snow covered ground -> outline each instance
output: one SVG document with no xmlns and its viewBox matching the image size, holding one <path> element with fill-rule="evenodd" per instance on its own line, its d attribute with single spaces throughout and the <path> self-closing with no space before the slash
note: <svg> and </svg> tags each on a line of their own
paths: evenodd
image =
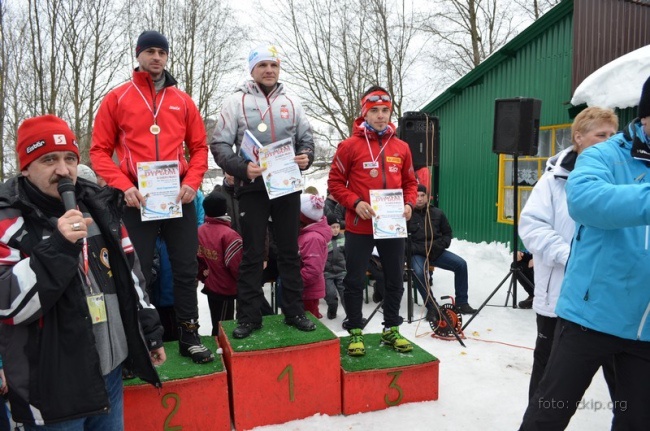
<svg viewBox="0 0 650 431">
<path fill-rule="evenodd" d="M 440 359 L 439 401 L 406 404 L 380 411 L 344 416 L 317 415 L 283 424 L 258 427 L 256 431 L 330 431 L 334 430 L 361 431 L 370 430 L 385 431 L 410 430 L 517 430 L 526 406 L 534 343 L 536 334 L 534 311 L 503 307 L 509 287 L 509 279 L 465 330 L 465 349 L 456 341 L 447 341 L 431 338 L 429 325 L 424 321 L 405 322 L 401 327 L 402 334 Z M 467 259 L 469 269 L 469 297 L 471 306 L 477 309 L 495 289 L 508 273 L 512 259 L 506 246 L 500 243 L 478 244 L 454 239 L 449 250 Z M 609 397 L 603 377 L 599 372 L 584 397 L 584 408 L 578 411 L 569 425 L 568 430 L 609 430 L 611 425 L 611 413 L 607 409 Z M 433 276 L 433 288 L 436 298 L 453 293 L 453 273 L 437 269 Z M 201 334 L 209 334 L 211 330 L 208 305 L 203 294 L 199 294 Z M 343 316 L 339 312 L 339 318 L 332 320 L 323 317 L 323 323 L 339 336 L 347 334 L 341 327 Z M 378 313 L 366 328 L 366 332 L 380 332 L 382 317 Z M 421 305 L 415 305 L 414 320 L 423 317 L 425 308 Z M 364 307 L 364 315 L 369 315 L 374 308 L 372 301 Z M 406 295 L 403 296 L 402 315 L 406 318 Z M 527 296 L 519 285 L 518 301 Z M 325 313 L 326 305 L 321 300 L 321 313 Z"/>
</svg>

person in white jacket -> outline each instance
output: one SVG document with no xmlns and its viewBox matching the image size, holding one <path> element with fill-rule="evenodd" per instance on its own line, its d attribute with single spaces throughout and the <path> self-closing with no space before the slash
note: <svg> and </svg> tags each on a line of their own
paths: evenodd
<svg viewBox="0 0 650 431">
<path fill-rule="evenodd" d="M 533 396 L 544 373 L 551 350 L 557 318 L 555 308 L 560 292 L 575 226 L 568 212 L 565 188 L 567 178 L 573 169 L 578 155 L 586 148 L 606 140 L 615 134 L 618 128 L 618 118 L 612 110 L 598 107 L 589 107 L 576 116 L 571 128 L 572 146 L 548 159 L 544 173 L 534 187 L 530 196 L 521 212 L 519 224 L 519 235 L 526 248 L 533 254 L 534 264 L 534 282 L 535 286 L 533 308 L 537 314 L 537 338 L 534 353 L 534 359 L 529 388 L 529 399 Z M 613 387 L 614 379 L 605 369 L 605 376 L 611 391 Z"/>
</svg>

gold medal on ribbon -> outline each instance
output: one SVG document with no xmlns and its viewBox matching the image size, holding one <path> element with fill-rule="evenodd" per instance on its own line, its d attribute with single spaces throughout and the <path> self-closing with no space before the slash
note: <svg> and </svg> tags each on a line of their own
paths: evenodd
<svg viewBox="0 0 650 431">
<path fill-rule="evenodd" d="M 376 169 L 371 169 L 369 173 L 371 177 L 375 178 L 376 177 L 378 176 L 378 170 Z"/>
<path fill-rule="evenodd" d="M 262 133 L 266 131 L 267 131 L 268 128 L 266 124 L 262 122 L 263 123 L 259 123 L 257 127 L 257 130 Z"/>
<path fill-rule="evenodd" d="M 158 135 L 159 134 L 161 130 L 160 127 L 156 124 L 154 124 L 150 126 L 150 133 L 154 135 Z"/>
</svg>

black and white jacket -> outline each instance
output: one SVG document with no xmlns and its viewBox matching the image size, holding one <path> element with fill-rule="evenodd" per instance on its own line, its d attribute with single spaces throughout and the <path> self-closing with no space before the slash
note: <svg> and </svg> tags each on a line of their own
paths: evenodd
<svg viewBox="0 0 650 431">
<path fill-rule="evenodd" d="M 4 363 L 14 421 L 41 425 L 107 412 L 109 405 L 90 316 L 79 270 L 79 257 L 83 246 L 68 242 L 56 228 L 56 218 L 49 218 L 30 201 L 25 191 L 25 178 L 18 176 L 0 185 L 0 327 L 0 350 Z M 149 303 L 141 283 L 142 276 L 135 253 L 121 221 L 123 193 L 111 188 L 103 188 L 79 179 L 76 186 L 77 199 L 89 212 L 100 232 L 110 260 L 110 272 L 113 278 L 129 355 L 124 364 L 142 379 L 160 388 L 160 380 L 148 352 L 162 346 L 162 328 L 156 311 Z"/>
</svg>

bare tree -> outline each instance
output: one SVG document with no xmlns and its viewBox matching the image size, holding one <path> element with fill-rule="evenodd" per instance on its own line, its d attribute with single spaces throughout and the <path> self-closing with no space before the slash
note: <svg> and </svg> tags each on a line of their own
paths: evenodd
<svg viewBox="0 0 650 431">
<path fill-rule="evenodd" d="M 5 115 L 5 97 L 6 75 L 6 69 L 7 47 L 5 43 L 5 29 L 4 25 L 5 7 L 3 3 L 0 3 L 0 119 L 4 119 Z M 0 121 L 0 160 L 4 160 L 4 121 Z M 4 173 L 4 163 L 0 163 L 0 181 L 4 181 L 5 176 Z"/>
<path fill-rule="evenodd" d="M 61 26 L 67 25 L 61 17 L 62 0 L 41 1 L 35 0 L 28 0 L 29 38 L 32 57 L 32 69 L 35 74 L 34 82 L 36 89 L 34 103 L 35 113 L 42 114 L 49 113 L 56 114 L 58 94 L 62 78 L 62 59 L 57 55 L 62 44 L 62 35 Z"/>
<path fill-rule="evenodd" d="M 157 30 L 166 35 L 170 43 L 170 61 L 168 67 L 169 71 L 179 82 L 179 86 L 194 99 L 204 119 L 215 116 L 229 82 L 235 80 L 232 76 L 241 63 L 241 44 L 244 38 L 244 32 L 234 16 L 232 9 L 220 0 L 150 0 L 131 4 L 128 15 L 137 18 L 130 23 L 131 33 L 136 37 L 143 30 Z"/>
<path fill-rule="evenodd" d="M 512 9 L 507 6 L 507 2 L 496 0 L 429 0 L 435 5 L 430 8 L 431 12 L 422 19 L 420 26 L 422 30 L 432 35 L 434 42 L 428 52 L 435 60 L 437 64 L 446 69 L 452 78 L 457 79 L 479 65 L 482 61 L 516 35 L 519 22 L 515 17 Z"/>
<path fill-rule="evenodd" d="M 19 122 L 27 116 L 28 109 L 32 104 L 34 99 L 32 94 L 34 90 L 31 83 L 30 74 L 31 70 L 23 65 L 29 64 L 31 54 L 24 46 L 24 41 L 29 39 L 29 32 L 26 14 L 21 14 L 9 8 L 5 8 L 3 2 L 2 11 L 2 106 L 2 132 L 1 177 L 2 181 L 16 172 L 18 166 L 14 150 L 16 137 L 16 132 Z"/>
<path fill-rule="evenodd" d="M 406 81 L 419 51 L 411 45 L 416 31 L 412 24 L 414 19 L 408 2 L 388 0 L 360 0 L 353 9 L 345 0 L 277 0 L 264 10 L 269 16 L 264 29 L 266 34 L 273 34 L 275 39 L 265 41 L 279 44 L 285 55 L 282 62 L 284 72 L 283 80 L 289 79 L 291 90 L 301 95 L 308 115 L 313 119 L 317 137 L 332 149 L 341 140 L 352 134 L 354 119 L 359 115 L 359 97 L 369 85 L 377 84 L 386 86 L 393 96 L 396 115 L 400 116 Z M 328 157 L 332 151 L 317 152 L 317 159 L 322 154 Z M 280 27 L 277 22 L 289 23 Z"/>
<path fill-rule="evenodd" d="M 553 7 L 558 4 L 562 0 L 514 0 L 515 4 L 519 6 L 532 20 L 536 20 L 540 18 L 543 14 Z"/>
<path fill-rule="evenodd" d="M 114 66 L 116 60 L 126 55 L 126 49 L 118 45 L 119 39 L 111 35 L 117 24 L 118 10 L 112 9 L 110 0 L 96 0 L 92 2 L 79 1 L 67 3 L 62 9 L 61 16 L 66 25 L 62 37 L 62 53 L 65 63 L 66 72 L 63 77 L 64 84 L 61 97 L 66 104 L 61 110 L 70 121 L 79 144 L 82 161 L 87 163 L 94 116 L 103 95 L 115 82 L 116 70 Z"/>
<path fill-rule="evenodd" d="M 375 82 L 381 82 L 385 79 L 386 86 L 393 98 L 393 109 L 396 117 L 401 117 L 403 112 L 403 104 L 407 90 L 407 80 L 413 76 L 412 70 L 424 44 L 414 48 L 414 41 L 417 37 L 416 14 L 412 8 L 408 9 L 405 2 L 399 2 L 395 5 L 385 0 L 371 0 L 370 4 L 375 18 L 370 21 L 374 24 L 370 34 L 372 42 L 364 47 L 369 50 L 369 58 L 376 63 L 372 69 L 377 74 Z M 386 55 L 371 55 L 375 47 L 379 47 L 379 51 Z"/>
</svg>

